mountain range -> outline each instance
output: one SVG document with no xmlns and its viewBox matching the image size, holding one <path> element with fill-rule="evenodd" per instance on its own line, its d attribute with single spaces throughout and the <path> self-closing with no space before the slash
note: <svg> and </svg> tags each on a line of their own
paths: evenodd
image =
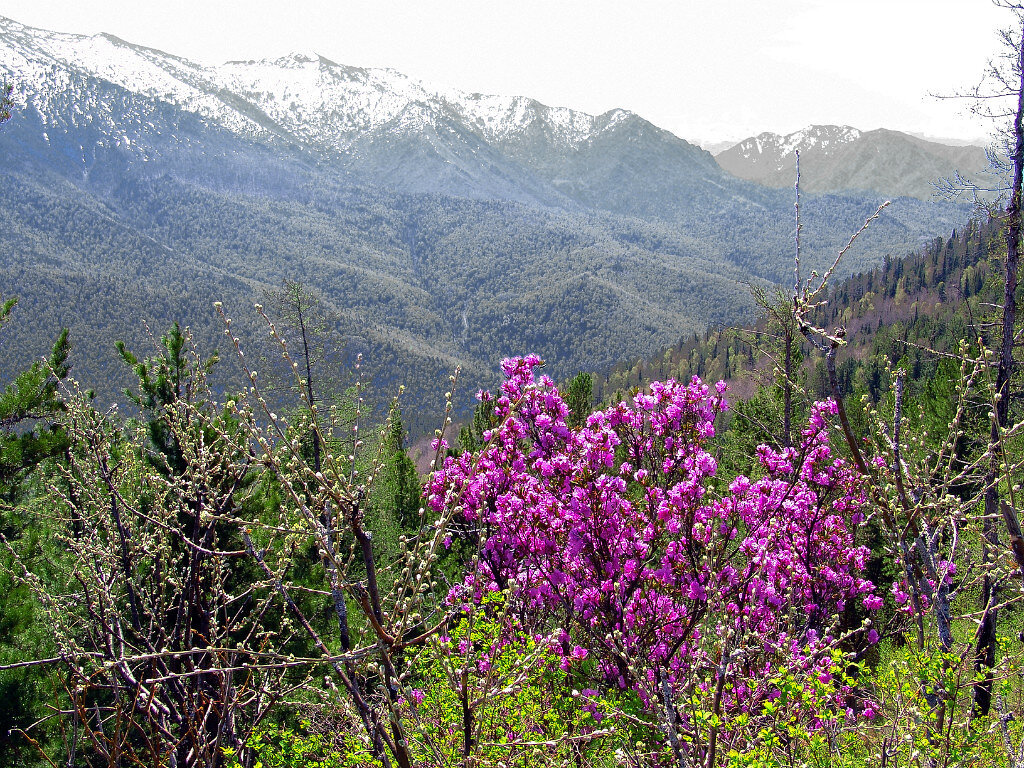
<svg viewBox="0 0 1024 768">
<path fill-rule="evenodd" d="M 956 172 L 977 181 L 988 172 L 990 163 L 984 149 L 976 146 L 950 146 L 892 130 L 880 129 L 864 132 L 850 126 L 816 125 L 785 136 L 767 132 L 747 139 L 716 154 L 715 159 L 723 169 L 738 177 L 772 187 L 792 187 L 794 183 L 796 152 L 800 152 L 801 188 L 810 192 L 829 192 L 857 189 L 893 196 L 910 196 L 932 201 L 940 192 L 940 179 L 953 179 Z"/>
<path fill-rule="evenodd" d="M 250 304 L 291 279 L 319 292 L 339 343 L 365 359 L 363 369 L 382 391 L 406 383 L 413 427 L 425 430 L 439 410 L 450 369 L 462 365 L 463 392 L 495 382 L 499 358 L 532 350 L 543 356 L 556 379 L 653 352 L 694 331 L 739 319 L 750 311 L 748 282 L 790 280 L 794 230 L 792 193 L 737 178 L 706 152 L 624 109 L 591 115 L 521 97 L 499 97 L 432 88 L 393 71 L 342 66 L 314 53 L 209 67 L 106 35 L 85 36 L 43 31 L 0 17 L 0 77 L 15 84 L 13 118 L 0 128 L 0 267 L 5 293 L 20 296 L 18 326 L 0 344 L 0 378 L 41 353 L 60 325 L 72 327 L 77 376 L 105 396 L 130 378 L 111 349 L 121 337 L 142 354 L 154 349 L 151 338 L 174 320 L 187 324 L 203 348 L 224 344 L 212 303 L 223 300 L 244 337 L 258 335 Z M 859 241 L 843 268 L 854 272 L 957 226 L 970 212 L 962 206 L 907 197 L 895 200 Z M 872 192 L 804 195 L 802 260 L 806 270 L 823 267 L 884 198 Z"/>
</svg>

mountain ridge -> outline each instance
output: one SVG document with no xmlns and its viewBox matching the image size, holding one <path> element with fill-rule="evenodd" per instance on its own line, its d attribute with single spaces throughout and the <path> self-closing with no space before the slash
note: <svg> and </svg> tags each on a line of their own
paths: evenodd
<svg viewBox="0 0 1024 768">
<path fill-rule="evenodd" d="M 451 110 L 479 128 L 487 139 L 505 139 L 534 112 L 544 112 L 545 124 L 563 129 L 560 138 L 567 146 L 578 145 L 627 112 L 615 109 L 596 116 L 563 107 L 552 107 L 525 96 L 503 96 L 434 88 L 389 68 L 368 68 L 337 64 L 321 55 L 297 52 L 275 59 L 235 60 L 216 66 L 205 66 L 157 49 L 140 46 L 103 32 L 92 36 L 42 31 L 0 16 L 0 26 L 8 53 L 22 53 L 23 64 L 40 64 L 40 52 L 53 62 L 146 95 L 158 97 L 236 131 L 260 128 L 240 120 L 209 96 L 222 90 L 248 96 L 248 107 L 257 109 L 288 130 L 290 135 L 312 139 L 319 148 L 348 149 L 358 133 L 383 127 L 413 109 L 422 109 L 427 117 L 437 120 Z M 346 122 L 330 124 L 320 121 L 315 132 L 307 125 L 310 116 L 344 117 Z M 31 38 L 36 56 L 25 56 L 24 38 Z M 499 112 L 513 119 L 494 119 Z"/>
<path fill-rule="evenodd" d="M 824 193 L 850 189 L 863 189 L 894 196 L 906 195 L 925 200 L 933 199 L 937 193 L 934 183 L 941 178 L 952 178 L 957 171 L 971 177 L 988 171 L 989 164 L 985 149 L 973 145 L 952 146 L 885 128 L 863 131 L 849 126 L 813 125 L 784 136 L 767 131 L 746 139 L 716 154 L 715 159 L 722 168 L 737 177 L 775 188 L 792 186 L 795 178 L 795 153 L 799 150 L 801 161 L 801 188 L 806 191 Z"/>
<path fill-rule="evenodd" d="M 217 69 L 106 37 L 41 32 L 0 20 L 0 78 L 17 81 L 15 114 L 0 133 L 0 265 L 6 291 L 19 294 L 30 338 L 42 340 L 67 324 L 78 341 L 78 370 L 92 387 L 128 384 L 108 350 L 116 337 L 138 347 L 171 321 L 191 326 L 198 343 L 211 350 L 223 336 L 211 304 L 241 307 L 290 279 L 319 292 L 339 333 L 381 387 L 403 382 L 413 403 L 440 403 L 452 361 L 461 361 L 468 390 L 492 383 L 502 356 L 536 351 L 556 378 L 655 350 L 711 323 L 731 322 L 751 311 L 747 282 L 781 280 L 791 269 L 792 194 L 753 184 L 725 173 L 710 154 L 633 113 L 615 109 L 597 116 L 544 105 L 527 97 L 438 95 L 395 72 L 344 66 L 312 55 L 286 56 L 282 65 L 242 62 Z M 967 208 L 901 199 L 860 239 L 849 260 L 851 270 L 903 250 L 964 220 Z M 879 205 L 879 196 L 858 194 L 805 197 L 806 265 L 821 267 Z M 0 347 L 0 370 L 14 370 L 28 359 L 25 345 Z M 410 415 L 414 429 L 434 428 L 429 417 Z"/>
</svg>

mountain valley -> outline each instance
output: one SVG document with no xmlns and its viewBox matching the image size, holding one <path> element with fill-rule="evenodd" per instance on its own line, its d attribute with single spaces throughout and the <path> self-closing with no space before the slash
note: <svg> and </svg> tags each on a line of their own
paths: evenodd
<svg viewBox="0 0 1024 768">
<path fill-rule="evenodd" d="M 73 330 L 75 375 L 105 398 L 130 380 L 111 345 L 119 338 L 143 355 L 172 320 L 189 326 L 202 351 L 224 346 L 223 328 L 211 305 L 223 300 L 244 340 L 262 333 L 249 306 L 290 279 L 319 292 L 349 366 L 358 352 L 381 403 L 404 382 L 414 430 L 432 430 L 451 369 L 462 366 L 462 393 L 493 383 L 501 357 L 531 351 L 541 354 L 556 379 L 654 352 L 697 330 L 750 316 L 749 283 L 787 281 L 793 269 L 793 190 L 775 189 L 731 175 L 709 153 L 627 111 L 592 116 L 532 100 L 435 90 L 392 71 L 342 66 L 314 54 L 207 67 L 105 35 L 87 37 L 36 30 L 5 19 L 0 20 L 0 77 L 15 84 L 15 114 L 0 130 L 0 262 L 6 294 L 20 296 L 17 321 L 0 348 L 0 371 L 16 370 L 39 355 L 63 325 Z M 860 238 L 843 267 L 854 272 L 906 251 L 968 218 L 966 206 L 901 196 Z M 802 204 L 804 265 L 821 270 L 886 197 L 879 193 L 841 191 L 813 194 L 809 185 Z M 237 368 L 227 361 L 218 386 L 238 386 Z"/>
</svg>

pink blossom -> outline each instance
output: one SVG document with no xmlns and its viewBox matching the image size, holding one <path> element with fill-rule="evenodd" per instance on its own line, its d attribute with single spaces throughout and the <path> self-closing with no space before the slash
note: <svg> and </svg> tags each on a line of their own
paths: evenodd
<svg viewBox="0 0 1024 768">
<path fill-rule="evenodd" d="M 863 520 L 866 500 L 861 476 L 830 450 L 827 422 L 837 409 L 831 400 L 815 404 L 798 446 L 781 450 L 758 446 L 761 479 L 735 478 L 725 493 L 712 493 L 709 486 L 719 467 L 709 448 L 717 415 L 726 409 L 721 384 L 712 391 L 700 380 L 653 382 L 647 391 L 589 416 L 583 429 L 568 429 L 568 410 L 550 378 L 536 376 L 539 359 L 530 356 L 503 361 L 502 395 L 494 401 L 497 424 L 492 441 L 476 456 L 450 457 L 430 479 L 425 494 L 432 511 L 458 506 L 464 528 L 483 543 L 478 570 L 467 574 L 461 593 L 479 600 L 481 583 L 508 590 L 512 601 L 541 628 L 562 627 L 554 649 L 564 670 L 592 656 L 608 684 L 631 690 L 653 707 L 663 698 L 657 683 L 663 674 L 681 694 L 687 680 L 718 677 L 723 637 L 750 638 L 742 663 L 727 665 L 726 712 L 755 712 L 776 690 L 772 677 L 785 669 L 812 675 L 846 695 L 833 675 L 828 654 L 834 638 L 820 633 L 840 617 L 848 601 L 859 599 L 868 611 L 882 606 L 873 584 L 862 576 L 869 550 L 854 543 L 854 527 Z M 808 724 L 818 721 L 813 706 L 805 713 Z"/>
</svg>

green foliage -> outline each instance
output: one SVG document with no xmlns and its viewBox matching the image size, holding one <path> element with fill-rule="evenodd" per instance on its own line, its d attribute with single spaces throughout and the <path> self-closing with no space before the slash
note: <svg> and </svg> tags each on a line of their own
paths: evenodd
<svg viewBox="0 0 1024 768">
<path fill-rule="evenodd" d="M 748 740 L 735 743 L 727 752 L 725 765 L 731 768 L 764 768 L 787 765 L 860 767 L 868 756 L 864 742 L 850 736 L 853 732 L 871 727 L 868 722 L 857 722 L 834 702 L 834 690 L 830 681 L 825 683 L 820 674 L 796 674 L 790 670 L 782 670 L 774 674 L 769 684 L 775 687 L 777 695 L 763 704 L 760 712 L 740 715 L 731 725 L 735 731 L 746 736 Z M 851 664 L 840 651 L 833 651 L 829 672 L 834 678 L 849 686 L 865 683 L 865 665 Z M 821 714 L 812 725 L 800 716 L 801 708 L 811 707 Z"/>
<path fill-rule="evenodd" d="M 947 239 L 934 238 L 920 250 L 901 259 L 887 258 L 881 266 L 853 275 L 835 285 L 812 321 L 823 328 L 846 327 L 846 344 L 839 353 L 837 371 L 841 391 L 854 406 L 865 393 L 874 404 L 881 400 L 888 386 L 888 368 L 902 367 L 907 370 L 910 396 L 915 398 L 931 388 L 933 400 L 941 394 L 942 376 L 953 373 L 948 366 L 940 368 L 941 354 L 957 354 L 961 342 L 986 336 L 995 326 L 990 324 L 991 305 L 1002 301 L 1002 244 L 998 218 L 980 222 L 971 221 Z M 774 423 L 765 412 L 759 420 L 770 427 L 762 432 L 781 438 L 781 335 L 777 313 L 763 311 L 757 322 L 742 328 L 709 328 L 704 334 L 692 333 L 654 357 L 615 365 L 606 375 L 597 378 L 594 385 L 597 401 L 606 403 L 649 380 L 687 380 L 696 374 L 706 381 L 725 379 L 730 386 L 731 401 L 755 399 L 775 411 Z M 831 395 L 823 362 L 800 336 L 795 362 L 796 405 Z M 765 399 L 755 393 L 759 385 L 777 389 L 776 395 Z M 768 294 L 755 288 L 754 294 Z"/>
<path fill-rule="evenodd" d="M 578 430 L 586 423 L 586 418 L 592 411 L 594 406 L 593 397 L 593 378 L 590 373 L 580 372 L 567 385 L 564 392 L 564 399 L 570 412 L 566 423 L 571 429 Z"/>
<path fill-rule="evenodd" d="M 7 670 L 0 673 L 0 763 L 10 766 L 34 766 L 44 764 L 39 754 L 22 733 L 48 714 L 48 708 L 64 701 L 61 681 L 54 671 L 36 667 Z M 42 620 L 40 608 L 31 590 L 14 578 L 9 570 L 13 564 L 9 551 L 1 551 L 0 557 L 0 666 L 51 656 L 53 651 L 53 638 Z M 54 549 L 49 539 L 52 532 L 37 509 L 21 507 L 15 510 L 4 512 L 3 517 L 8 533 L 5 538 L 42 578 L 52 578 L 54 562 L 61 558 L 62 553 Z M 53 728 L 45 727 L 32 735 L 46 745 L 55 734 Z"/>
<path fill-rule="evenodd" d="M 719 455 L 723 463 L 722 470 L 729 476 L 737 474 L 755 476 L 760 472 L 756 452 L 758 445 L 767 445 L 780 450 L 783 446 L 783 402 L 781 385 L 761 386 L 747 399 L 735 401 L 731 406 L 726 427 L 718 437 Z M 807 410 L 799 400 L 794 413 L 794 424 L 803 423 Z"/>
<path fill-rule="evenodd" d="M 460 428 L 458 439 L 459 448 L 464 452 L 472 453 L 480 449 L 485 444 L 484 433 L 498 425 L 495 415 L 495 408 L 493 399 L 487 399 L 478 403 L 474 409 L 471 421 Z"/>
<path fill-rule="evenodd" d="M 148 456 L 168 473 L 180 474 L 186 469 L 186 461 L 168 417 L 168 409 L 180 402 L 192 403 L 202 397 L 203 393 L 194 389 L 199 381 L 205 382 L 206 376 L 217 361 L 216 352 L 204 361 L 197 360 L 194 351 L 189 349 L 187 332 L 183 332 L 178 324 L 174 323 L 170 330 L 160 338 L 163 351 L 142 362 L 129 350 L 123 341 L 117 341 L 116 347 L 122 359 L 134 372 L 138 380 L 138 393 L 127 389 L 124 394 L 146 415 L 146 428 L 149 441 Z"/>
<path fill-rule="evenodd" d="M 69 334 L 65 328 L 54 343 L 47 360 L 34 362 L 27 370 L 20 372 L 0 394 L 0 499 L 10 496 L 24 473 L 46 458 L 60 454 L 67 446 L 66 440 L 60 428 L 52 426 L 51 421 L 61 413 L 63 406 L 57 393 L 59 381 L 69 374 L 68 356 L 70 352 Z M 6 302 L 0 315 L 0 324 L 9 314 L 14 301 Z"/>
<path fill-rule="evenodd" d="M 11 115 L 10 109 L 13 105 L 12 92 L 13 94 L 13 84 L 4 82 L 0 84 L 0 125 L 10 119 Z"/>
<path fill-rule="evenodd" d="M 430 641 L 403 696 L 401 705 L 410 722 L 414 723 L 413 750 L 425 764 L 457 764 L 472 755 L 473 765 L 524 768 L 540 765 L 565 765 L 575 759 L 588 766 L 612 751 L 607 731 L 599 726 L 614 704 L 596 692 L 584 695 L 573 687 L 579 683 L 560 667 L 549 640 L 521 631 L 509 631 L 510 624 L 504 595 L 492 592 L 475 612 L 462 617 L 451 629 L 449 637 Z M 465 703 L 472 703 L 472 714 L 467 719 Z M 471 744 L 465 743 L 468 727 Z"/>
<path fill-rule="evenodd" d="M 373 498 L 382 506 L 390 510 L 398 527 L 404 532 L 413 532 L 419 529 L 420 521 L 421 494 L 422 490 L 416 468 L 406 451 L 405 442 L 406 435 L 400 412 L 397 405 L 393 410 L 385 431 L 382 447 L 382 469 L 376 481 Z"/>
<path fill-rule="evenodd" d="M 12 576 L 12 552 L 33 566 L 39 575 L 48 576 L 60 554 L 47 545 L 50 532 L 39 511 L 41 493 L 35 470 L 70 449 L 69 437 L 58 423 L 65 409 L 57 388 L 69 372 L 70 344 L 66 328 L 55 341 L 47 358 L 18 373 L 0 395 L 0 536 L 7 547 L 0 550 L 0 664 L 9 664 L 47 656 L 53 645 L 40 620 L 39 607 L 29 589 Z M 37 667 L 0 671 L 0 762 L 12 765 L 31 765 L 36 751 L 19 732 L 46 714 L 46 704 L 52 704 L 58 689 L 53 679 Z M 0 331 L 11 321 L 16 298 L 0 302 Z"/>
<path fill-rule="evenodd" d="M 256 754 L 251 768 L 379 768 L 381 764 L 353 740 L 348 740 L 342 735 L 329 735 L 309 732 L 310 723 L 304 720 L 299 729 L 266 727 L 257 730 L 248 740 L 246 746 Z M 235 749 L 227 748 L 224 753 L 228 761 L 226 768 L 250 768 L 237 760 L 239 756 Z"/>
</svg>

